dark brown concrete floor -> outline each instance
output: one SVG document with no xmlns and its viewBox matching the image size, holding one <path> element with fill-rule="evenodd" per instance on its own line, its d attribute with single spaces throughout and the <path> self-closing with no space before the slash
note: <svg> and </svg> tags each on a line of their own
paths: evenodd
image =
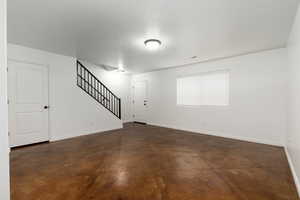
<svg viewBox="0 0 300 200">
<path fill-rule="evenodd" d="M 198 134 L 176 130 L 150 126 L 136 125 L 127 125 L 124 129 L 86 136 L 52 143 L 33 146 L 13 150 L 11 154 L 11 184 L 12 200 L 293 200 L 297 199 L 296 190 L 284 151 L 282 148 Z"/>
</svg>

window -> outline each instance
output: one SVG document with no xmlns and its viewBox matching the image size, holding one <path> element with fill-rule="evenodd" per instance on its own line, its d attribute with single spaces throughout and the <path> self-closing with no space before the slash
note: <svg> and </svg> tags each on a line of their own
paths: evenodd
<svg viewBox="0 0 300 200">
<path fill-rule="evenodd" d="M 229 105 L 229 70 L 221 70 L 223 71 L 218 71 L 203 73 L 193 76 L 183 77 L 177 78 L 177 105 L 206 105 L 225 106 Z"/>
</svg>

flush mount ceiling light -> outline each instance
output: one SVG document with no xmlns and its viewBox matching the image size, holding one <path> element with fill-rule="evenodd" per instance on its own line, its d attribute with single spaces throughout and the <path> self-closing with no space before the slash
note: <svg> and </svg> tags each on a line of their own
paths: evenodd
<svg viewBox="0 0 300 200">
<path fill-rule="evenodd" d="M 118 70 L 116 71 L 121 72 L 125 72 L 125 70 L 123 66 L 124 65 L 119 65 Z"/>
<path fill-rule="evenodd" d="M 144 43 L 147 49 L 152 50 L 157 50 L 160 46 L 162 44 L 160 40 L 154 39 L 149 39 L 144 42 Z"/>
</svg>

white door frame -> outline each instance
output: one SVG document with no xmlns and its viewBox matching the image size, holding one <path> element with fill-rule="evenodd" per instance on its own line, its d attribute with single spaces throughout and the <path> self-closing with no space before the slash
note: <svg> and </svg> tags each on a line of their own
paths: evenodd
<svg viewBox="0 0 300 200">
<path fill-rule="evenodd" d="M 1 179 L 0 184 L 0 200 L 10 200 L 10 183 L 9 179 L 10 175 L 9 170 L 9 154 L 8 135 L 8 131 L 7 127 L 8 117 L 7 108 L 8 110 L 7 99 L 7 36 L 7 0 L 0 0 L 0 111 L 0 164 L 0 175 Z"/>
<path fill-rule="evenodd" d="M 132 107 L 133 107 L 132 111 L 133 109 L 133 115 L 136 116 L 135 101 L 136 103 L 135 94 L 135 85 L 140 82 L 145 82 L 146 84 L 146 92 L 145 90 L 146 96 L 147 102 L 146 102 L 147 104 L 145 112 L 145 119 L 140 123 L 148 123 L 148 114 L 149 98 L 149 87 L 148 80 L 146 79 L 142 79 L 144 80 L 137 80 L 133 82 L 132 90 L 133 102 Z M 134 116 L 132 121 L 137 122 L 141 122 L 137 120 L 136 119 Z"/>
<path fill-rule="evenodd" d="M 9 64 L 10 60 L 12 62 L 22 63 L 26 64 L 30 64 L 40 66 L 47 68 L 47 81 L 48 97 L 47 102 L 48 100 L 48 105 L 49 109 L 47 115 L 48 113 L 48 125 L 47 129 L 48 137 L 48 141 L 51 141 L 50 124 L 50 107 L 51 109 L 50 102 L 50 82 L 50 77 L 49 64 L 45 64 L 32 61 L 28 60 L 13 58 L 8 57 L 7 60 Z M 10 91 L 9 84 L 9 80 L 8 78 L 7 80 L 8 86 L 7 84 L 8 92 L 8 101 L 9 103 Z M 10 132 L 10 123 L 8 123 L 8 131 Z M 10 121 L 10 118 L 8 114 L 8 122 Z M 9 66 L 7 66 L 8 68 L 8 74 L 9 72 Z M 9 106 L 8 104 L 8 108 L 9 110 Z M 8 113 L 9 115 L 9 111 L 8 109 Z M 9 140 L 10 142 L 10 137 Z M 9 78 L 9 76 L 7 77 Z M 10 147 L 10 144 L 9 145 Z"/>
</svg>

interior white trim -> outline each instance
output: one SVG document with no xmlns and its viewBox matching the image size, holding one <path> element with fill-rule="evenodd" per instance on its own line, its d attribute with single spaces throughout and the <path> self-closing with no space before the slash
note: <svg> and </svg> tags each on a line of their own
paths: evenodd
<svg viewBox="0 0 300 200">
<path fill-rule="evenodd" d="M 44 63 L 40 63 L 28 60 L 19 59 L 8 57 L 8 61 L 19 62 L 20 63 L 31 64 L 35 65 L 46 66 L 49 70 L 49 65 Z"/>
<path fill-rule="evenodd" d="M 298 193 L 299 199 L 300 197 L 300 181 L 296 174 L 295 168 L 294 166 L 288 150 L 286 146 L 284 148 L 288 161 L 290 168 L 291 169 L 294 180 Z"/>
<path fill-rule="evenodd" d="M 280 143 L 273 141 L 267 141 L 262 139 L 245 137 L 236 136 L 224 133 L 225 132 L 221 132 L 209 130 L 199 130 L 188 128 L 181 127 L 175 126 L 164 125 L 153 123 L 147 123 L 150 125 L 162 127 L 174 129 L 185 131 L 187 131 L 201 134 L 214 136 L 226 138 L 232 139 L 239 140 L 243 141 L 256 143 L 269 145 L 281 147 L 283 147 L 285 146 L 281 143 Z"/>
<path fill-rule="evenodd" d="M 50 138 L 50 142 L 60 141 L 61 140 L 70 139 L 82 136 L 86 136 L 96 134 L 104 134 L 109 131 L 118 130 L 123 128 L 123 124 L 122 127 L 115 128 L 111 129 L 101 130 L 85 131 L 82 131 L 74 134 L 74 132 L 73 131 L 68 134 L 63 134 L 56 137 Z"/>
<path fill-rule="evenodd" d="M 0 200 L 10 200 L 10 183 L 9 178 L 10 180 L 9 165 L 10 165 L 9 160 L 9 156 L 8 133 L 8 119 L 7 88 L 7 0 L 0 0 L 0 178 Z"/>
<path fill-rule="evenodd" d="M 129 123 L 134 121 L 131 119 L 126 119 L 128 120 L 123 120 L 123 123 Z"/>
</svg>

